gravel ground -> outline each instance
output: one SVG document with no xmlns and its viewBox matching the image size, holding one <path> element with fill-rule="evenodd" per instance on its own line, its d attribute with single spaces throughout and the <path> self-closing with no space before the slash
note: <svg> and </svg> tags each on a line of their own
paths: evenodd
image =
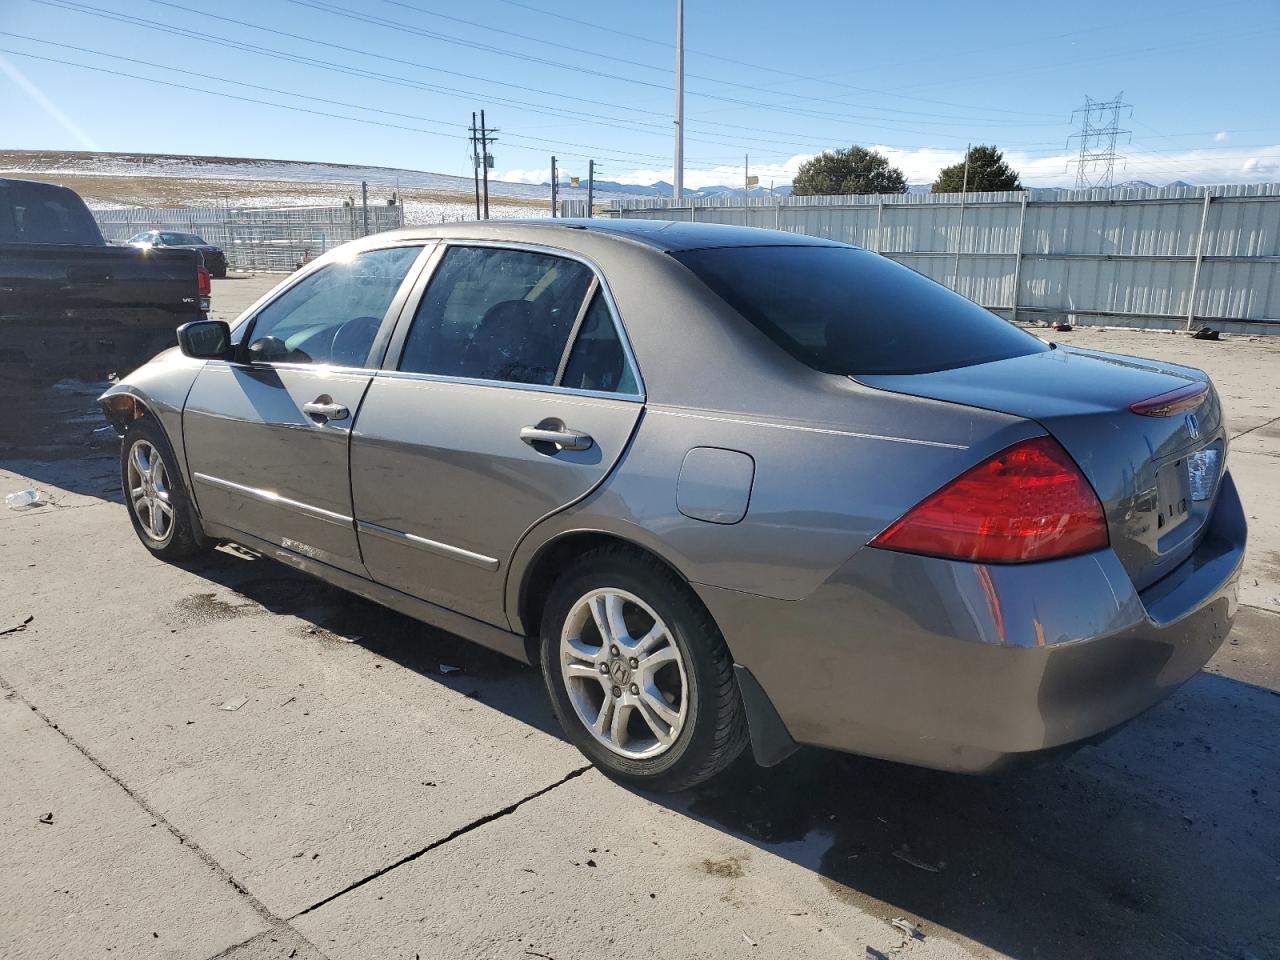
<svg viewBox="0 0 1280 960">
<path fill-rule="evenodd" d="M 1061 340 L 1195 364 L 1213 373 L 1233 419 L 1231 463 L 1253 524 L 1241 609 L 1231 640 L 1198 678 L 1110 739 L 1061 761 L 992 779 L 965 778 L 807 749 L 771 771 L 740 764 L 719 782 L 672 798 L 631 793 L 598 776 L 558 734 L 534 671 L 241 551 L 226 548 L 179 568 L 156 562 L 135 541 L 119 497 L 116 443 L 95 429 L 94 386 L 65 386 L 26 400 L 0 449 L 0 491 L 38 486 L 49 505 L 0 517 L 0 957 L 381 958 L 773 957 L 1280 958 L 1280 518 L 1274 487 L 1280 448 L 1280 340 L 1207 343 L 1163 334 L 1077 330 Z M 237 312 L 279 277 L 215 281 L 215 310 Z M 917 926 L 915 937 L 890 923 L 900 917 Z"/>
</svg>

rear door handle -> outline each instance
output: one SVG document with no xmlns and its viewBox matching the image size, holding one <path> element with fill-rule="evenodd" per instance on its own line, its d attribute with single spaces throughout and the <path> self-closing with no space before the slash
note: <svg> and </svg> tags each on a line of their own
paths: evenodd
<svg viewBox="0 0 1280 960">
<path fill-rule="evenodd" d="M 593 438 L 588 434 L 566 428 L 562 425 L 553 426 L 545 422 L 536 426 L 525 426 L 520 429 L 520 439 L 532 446 L 542 443 L 553 445 L 559 449 L 579 451 L 589 449 L 593 444 Z"/>
<path fill-rule="evenodd" d="M 340 421 L 345 420 L 350 416 L 348 408 L 332 401 L 325 395 L 313 401 L 304 403 L 302 407 L 303 412 L 314 419 L 328 421 Z"/>
</svg>

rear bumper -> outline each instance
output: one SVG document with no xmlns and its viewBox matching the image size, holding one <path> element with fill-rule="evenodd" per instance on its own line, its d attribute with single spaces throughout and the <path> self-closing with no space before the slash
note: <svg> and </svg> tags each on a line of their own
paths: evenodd
<svg viewBox="0 0 1280 960">
<path fill-rule="evenodd" d="M 793 738 L 800 742 L 946 770 L 985 773 L 1033 753 L 1094 737 L 1140 714 L 1194 675 L 1221 646 L 1234 620 L 1247 525 L 1230 474 L 1226 475 L 1204 538 L 1192 556 L 1162 580 L 1139 593 L 1110 549 L 1064 560 L 1020 566 L 982 566 L 864 548 L 809 598 L 789 603 L 702 585 L 697 589 L 722 628 L 736 661 L 752 672 Z"/>
</svg>

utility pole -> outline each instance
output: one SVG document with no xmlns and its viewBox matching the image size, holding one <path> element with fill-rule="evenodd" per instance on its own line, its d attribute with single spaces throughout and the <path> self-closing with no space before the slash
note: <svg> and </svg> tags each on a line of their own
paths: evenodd
<svg viewBox="0 0 1280 960">
<path fill-rule="evenodd" d="M 473 110 L 472 123 L 470 129 L 471 153 L 475 194 L 476 221 L 481 220 L 480 179 L 480 159 L 477 149 L 477 115 Z"/>
<path fill-rule="evenodd" d="M 591 218 L 593 215 L 594 175 L 595 170 L 594 165 L 594 161 L 592 158 L 589 162 L 587 193 L 587 217 Z"/>
<path fill-rule="evenodd" d="M 551 156 L 551 216 L 554 218 L 558 216 L 558 170 L 556 156 Z"/>
<path fill-rule="evenodd" d="M 489 153 L 488 146 L 490 142 L 496 141 L 495 137 L 490 136 L 485 119 L 485 112 L 482 108 L 480 112 L 483 174 L 483 215 L 485 220 L 490 219 L 488 172 L 492 158 Z"/>
<path fill-rule="evenodd" d="M 674 172 L 673 179 L 673 199 L 678 205 L 683 199 L 683 172 L 684 94 L 684 7 L 683 0 L 677 0 L 676 45 L 675 126 Z"/>
<path fill-rule="evenodd" d="M 362 180 L 362 198 L 363 220 L 363 235 L 368 237 L 369 233 L 368 185 L 366 181 Z"/>
</svg>

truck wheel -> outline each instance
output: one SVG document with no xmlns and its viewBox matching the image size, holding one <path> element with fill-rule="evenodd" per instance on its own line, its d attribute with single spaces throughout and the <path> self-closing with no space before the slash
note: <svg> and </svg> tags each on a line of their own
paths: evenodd
<svg viewBox="0 0 1280 960">
<path fill-rule="evenodd" d="M 121 449 L 122 486 L 132 525 L 141 542 L 158 557 L 171 561 L 195 554 L 208 546 L 194 513 L 194 508 L 166 438 L 152 417 L 144 416 L 131 421 L 126 428 Z"/>
<path fill-rule="evenodd" d="M 716 775 L 738 757 L 748 741 L 745 714 L 733 674 L 731 656 L 715 623 L 684 582 L 654 557 L 623 548 L 607 547 L 585 553 L 566 570 L 550 592 L 541 627 L 541 656 L 544 678 L 556 714 L 570 740 L 607 775 L 640 789 L 667 791 L 683 790 Z"/>
</svg>

